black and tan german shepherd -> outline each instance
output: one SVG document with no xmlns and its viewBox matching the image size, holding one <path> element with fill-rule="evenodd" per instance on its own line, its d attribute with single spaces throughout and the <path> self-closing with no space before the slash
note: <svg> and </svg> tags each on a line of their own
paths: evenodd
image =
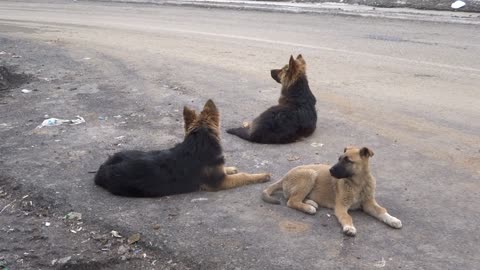
<svg viewBox="0 0 480 270">
<path fill-rule="evenodd" d="M 95 177 L 95 183 L 116 195 L 134 197 L 156 197 L 191 192 L 201 190 L 215 191 L 232 188 L 248 184 L 270 181 L 270 174 L 253 174 L 237 173 L 236 167 L 224 167 L 225 162 L 220 141 L 220 115 L 213 101 L 208 100 L 201 113 L 197 115 L 194 110 L 184 107 L 185 135 L 184 141 L 167 150 L 151 151 L 147 152 L 134 150 L 118 152 L 109 158 L 99 169 Z"/>
<path fill-rule="evenodd" d="M 271 75 L 273 79 L 282 85 L 280 98 L 277 105 L 271 107 L 254 119 L 251 124 L 246 123 L 243 127 L 228 129 L 227 133 L 235 135 L 243 139 L 253 142 L 267 144 L 283 144 L 293 142 L 303 137 L 310 136 L 316 129 L 317 116 L 315 107 L 316 99 L 310 90 L 306 74 L 306 64 L 301 54 L 295 59 L 291 56 L 288 64 L 281 69 L 277 69 L 271 70 Z"/>
</svg>

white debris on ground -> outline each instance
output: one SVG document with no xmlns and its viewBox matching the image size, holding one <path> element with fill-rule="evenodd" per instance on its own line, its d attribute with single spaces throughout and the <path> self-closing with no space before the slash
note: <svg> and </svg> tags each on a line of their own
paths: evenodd
<svg viewBox="0 0 480 270">
<path fill-rule="evenodd" d="M 451 8 L 456 9 L 463 7 L 467 4 L 466 3 L 462 1 L 455 1 L 455 2 L 451 4 Z"/>
<path fill-rule="evenodd" d="M 67 123 L 71 125 L 77 125 L 85 122 L 84 118 L 76 115 L 77 119 L 70 120 L 54 118 L 50 118 L 43 121 L 41 125 L 37 126 L 37 128 L 62 125 L 62 124 Z"/>
<path fill-rule="evenodd" d="M 313 142 L 312 144 L 311 142 L 311 146 L 316 148 L 317 147 L 322 147 L 325 145 L 322 143 Z"/>
<path fill-rule="evenodd" d="M 208 201 L 208 198 L 194 198 L 196 199 L 192 199 L 191 202 L 206 201 Z"/>
<path fill-rule="evenodd" d="M 374 266 L 378 268 L 382 268 L 385 267 L 386 263 L 385 259 L 384 258 L 383 256 L 382 259 L 382 260 L 375 263 Z"/>
</svg>

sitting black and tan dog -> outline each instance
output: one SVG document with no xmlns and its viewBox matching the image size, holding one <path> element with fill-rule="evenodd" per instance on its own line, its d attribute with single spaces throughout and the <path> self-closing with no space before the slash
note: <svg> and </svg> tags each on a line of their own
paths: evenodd
<svg viewBox="0 0 480 270">
<path fill-rule="evenodd" d="M 183 142 L 167 150 L 151 151 L 147 152 L 134 150 L 115 153 L 100 167 L 95 177 L 95 183 L 116 195 L 135 197 L 156 197 L 203 190 L 214 191 L 232 188 L 248 184 L 264 182 L 270 179 L 270 174 L 253 174 L 237 173 L 236 167 L 224 167 L 225 162 L 220 141 L 220 115 L 213 101 L 209 100 L 205 105 L 202 112 L 198 114 L 186 107 L 183 112 L 185 124 L 185 137 Z"/>
<path fill-rule="evenodd" d="M 271 107 L 254 119 L 251 124 L 246 123 L 243 127 L 228 129 L 227 132 L 248 141 L 266 144 L 282 144 L 294 142 L 300 138 L 310 136 L 316 129 L 317 116 L 315 107 L 316 101 L 315 97 L 310 90 L 306 74 L 306 64 L 301 54 L 295 59 L 291 56 L 288 65 L 280 69 L 271 70 L 271 75 L 273 79 L 282 85 L 281 90 L 281 97 L 279 98 L 278 105 Z"/>
<path fill-rule="evenodd" d="M 302 211 L 309 214 L 315 214 L 319 206 L 334 209 L 335 214 L 342 227 L 345 234 L 351 236 L 356 235 L 356 229 L 353 224 L 352 218 L 347 211 L 361 208 L 365 212 L 394 228 L 401 228 L 402 224 L 400 220 L 388 214 L 387 210 L 379 205 L 375 199 L 375 191 L 376 183 L 375 178 L 371 175 L 369 165 L 369 158 L 373 156 L 373 152 L 369 149 L 365 147 L 360 149 L 351 147 L 344 150 L 344 154 L 339 157 L 339 161 L 332 167 L 328 165 L 308 165 L 296 167 L 291 170 L 279 181 L 271 185 L 262 192 L 262 199 L 266 202 L 280 204 L 279 200 L 271 196 L 273 192 L 283 189 L 284 196 L 287 200 L 287 206 Z"/>
</svg>

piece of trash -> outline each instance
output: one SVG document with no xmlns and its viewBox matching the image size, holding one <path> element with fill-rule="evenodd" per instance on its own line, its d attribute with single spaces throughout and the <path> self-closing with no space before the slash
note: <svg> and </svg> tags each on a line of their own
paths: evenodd
<svg viewBox="0 0 480 270">
<path fill-rule="evenodd" d="M 140 239 L 140 234 L 138 233 L 136 233 L 134 234 L 129 237 L 128 236 L 127 243 L 128 244 L 130 245 L 135 243 L 139 241 Z"/>
<path fill-rule="evenodd" d="M 83 60 L 90 60 L 92 58 L 88 57 L 84 57 Z"/>
<path fill-rule="evenodd" d="M 98 119 L 101 120 L 106 120 L 109 118 L 107 117 L 99 116 Z"/>
<path fill-rule="evenodd" d="M 315 147 L 322 147 L 325 145 L 322 143 L 317 143 L 315 142 L 310 144 L 312 145 L 310 146 Z"/>
<path fill-rule="evenodd" d="M 286 159 L 289 161 L 293 161 L 298 160 L 301 158 L 299 156 L 293 155 L 294 156 L 290 156 Z"/>
<path fill-rule="evenodd" d="M 65 217 L 65 219 L 70 220 L 81 220 L 82 218 L 82 214 L 77 212 L 72 212 L 68 213 Z"/>
<path fill-rule="evenodd" d="M 12 58 L 20 58 L 23 56 L 17 55 L 12 55 Z"/>
<path fill-rule="evenodd" d="M 122 237 L 117 231 L 113 230 L 112 229 L 111 234 L 112 236 L 116 238 L 121 238 Z"/>
<path fill-rule="evenodd" d="M 28 93 L 32 92 L 32 90 L 26 89 L 22 89 L 21 92 L 24 93 Z"/>
<path fill-rule="evenodd" d="M 192 199 L 191 202 L 204 201 L 208 201 L 208 198 L 195 198 L 197 199 Z"/>
<path fill-rule="evenodd" d="M 121 118 L 123 116 L 119 115 L 116 115 L 112 117 L 116 118 Z"/>
<path fill-rule="evenodd" d="M 84 118 L 76 115 L 77 119 L 69 120 L 54 118 L 50 118 L 43 121 L 41 125 L 37 126 L 37 128 L 62 125 L 62 124 L 67 123 L 71 125 L 77 125 L 85 122 Z"/>
<path fill-rule="evenodd" d="M 49 222 L 45 222 L 45 226 L 48 227 L 52 224 Z"/>
<path fill-rule="evenodd" d="M 466 5 L 466 3 L 462 1 L 455 1 L 455 2 L 451 4 L 451 8 L 456 9 L 460 8 Z"/>
<path fill-rule="evenodd" d="M 327 217 L 331 217 L 331 216 L 328 212 L 327 215 L 326 213 Z"/>
<path fill-rule="evenodd" d="M 382 257 L 382 260 L 375 263 L 374 266 L 378 268 L 382 268 L 385 267 L 386 263 L 385 259 Z"/>
<path fill-rule="evenodd" d="M 78 232 L 72 229 L 71 231 L 70 229 L 70 232 L 76 234 Z"/>
<path fill-rule="evenodd" d="M 124 136 L 119 136 L 114 138 L 117 140 L 120 140 L 126 137 Z"/>
<path fill-rule="evenodd" d="M 72 257 L 70 256 L 66 257 L 65 257 L 57 260 L 56 263 L 60 265 L 63 265 L 70 261 Z"/>
</svg>

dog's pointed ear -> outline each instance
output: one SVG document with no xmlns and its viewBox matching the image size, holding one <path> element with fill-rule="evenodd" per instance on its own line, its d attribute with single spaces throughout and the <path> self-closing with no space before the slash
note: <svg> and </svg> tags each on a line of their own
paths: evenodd
<svg viewBox="0 0 480 270">
<path fill-rule="evenodd" d="M 293 55 L 291 55 L 289 61 L 288 71 L 290 72 L 295 71 L 297 67 L 296 65 L 295 58 L 294 60 Z"/>
<path fill-rule="evenodd" d="M 304 65 L 306 64 L 306 63 L 302 55 L 303 54 L 299 54 L 296 59 L 301 63 Z"/>
<path fill-rule="evenodd" d="M 364 147 L 360 149 L 360 153 L 359 151 L 361 157 L 368 157 L 368 158 L 373 156 L 374 155 L 373 151 L 366 147 Z"/>
<path fill-rule="evenodd" d="M 201 113 L 201 117 L 203 118 L 207 118 L 213 120 L 218 126 L 219 122 L 219 116 L 220 118 L 219 112 L 214 102 L 213 102 L 210 98 L 205 104 L 203 109 Z"/>
<path fill-rule="evenodd" d="M 190 109 L 186 106 L 184 106 L 183 113 L 184 120 L 185 126 L 185 131 L 187 131 L 195 120 L 196 120 L 197 116 L 195 110 L 192 110 Z"/>
</svg>

